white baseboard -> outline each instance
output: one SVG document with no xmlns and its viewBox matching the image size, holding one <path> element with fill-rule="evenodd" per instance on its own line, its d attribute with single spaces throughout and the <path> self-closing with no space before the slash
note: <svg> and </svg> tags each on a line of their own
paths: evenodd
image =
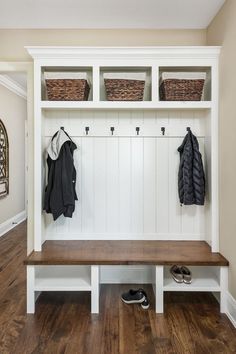
<svg viewBox="0 0 236 354">
<path fill-rule="evenodd" d="M 232 295 L 228 292 L 227 291 L 226 298 L 226 309 L 227 307 L 226 313 L 225 313 L 235 328 L 236 328 L 236 301 Z M 212 293 L 218 302 L 220 303 L 220 293 L 214 293 L 214 292 Z"/>
<path fill-rule="evenodd" d="M 236 329 L 236 300 L 228 291 L 227 293 L 227 310 L 226 314 L 229 319 Z"/>
<path fill-rule="evenodd" d="M 192 241 L 205 240 L 204 234 L 192 234 L 160 233 L 108 233 L 110 232 L 104 233 L 83 233 L 77 234 L 79 233 L 65 232 L 59 233 L 51 232 L 53 233 L 47 232 L 44 240 L 174 240 L 180 240 L 184 241 L 184 240 L 188 239 L 188 241 Z"/>
<path fill-rule="evenodd" d="M 24 210 L 13 217 L 7 220 L 1 224 L 0 225 L 0 237 L 2 236 L 9 231 L 15 227 L 26 219 L 26 211 Z"/>
<path fill-rule="evenodd" d="M 116 265 L 112 266 L 108 265 L 110 266 L 101 266 L 100 269 L 100 282 L 104 284 L 145 284 L 152 283 L 152 271 L 151 266 L 114 266 Z"/>
</svg>

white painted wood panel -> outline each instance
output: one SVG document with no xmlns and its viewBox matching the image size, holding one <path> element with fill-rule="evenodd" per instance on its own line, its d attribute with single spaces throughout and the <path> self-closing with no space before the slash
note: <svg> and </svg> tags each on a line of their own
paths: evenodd
<svg viewBox="0 0 236 354">
<path fill-rule="evenodd" d="M 144 169 L 143 152 L 143 145 L 144 139 L 142 138 L 137 137 L 130 139 L 131 143 L 131 202 L 131 232 L 135 234 L 142 234 L 143 232 L 143 185 L 144 187 L 143 180 Z"/>
<path fill-rule="evenodd" d="M 183 140 L 179 138 L 174 139 L 169 139 L 169 147 L 167 163 L 168 163 L 168 175 L 169 197 L 168 203 L 169 211 L 169 234 L 181 234 L 182 207 L 181 207 L 178 196 L 178 178 L 179 158 L 179 154 L 177 149 Z"/>
<path fill-rule="evenodd" d="M 156 159 L 155 163 L 156 183 L 156 196 L 155 194 L 156 202 L 156 233 L 159 234 L 168 235 L 169 231 L 169 166 L 168 162 L 169 152 L 169 138 L 162 138 L 160 139 L 156 139 Z"/>
<path fill-rule="evenodd" d="M 107 195 L 107 162 L 107 147 L 106 138 L 93 138 L 94 150 L 94 157 L 92 161 L 94 165 L 93 182 L 94 204 L 94 209 L 93 213 L 94 217 L 94 229 L 98 233 L 106 233 L 107 207 L 106 203 L 107 199 L 106 195 Z"/>
<path fill-rule="evenodd" d="M 157 177 L 157 171 L 155 167 L 156 165 L 156 145 L 157 143 L 156 138 L 145 138 L 143 142 L 143 230 L 144 234 L 149 234 L 156 233 L 156 208 L 157 204 L 156 195 L 157 183 L 156 185 Z"/>
<path fill-rule="evenodd" d="M 101 273 L 100 282 L 103 284 L 116 284 L 114 283 L 121 284 L 119 283 L 126 284 L 142 284 L 151 283 L 152 281 L 152 267 L 143 265 L 137 266 L 130 265 L 126 266 L 122 265 L 118 265 L 114 266 L 111 265 L 107 266 L 100 266 L 100 275 Z"/>
<path fill-rule="evenodd" d="M 114 136 L 125 137 L 133 137 L 137 135 L 136 131 L 136 127 L 140 128 L 139 136 L 153 137 L 162 136 L 161 127 L 165 127 L 165 136 L 174 137 L 183 137 L 186 133 L 186 127 L 191 127 L 193 132 L 199 137 L 204 137 L 206 133 L 206 112 L 202 111 L 186 110 L 154 110 L 142 111 L 128 109 L 126 110 L 76 110 L 72 111 L 60 110 L 45 111 L 44 136 L 51 136 L 57 131 L 60 126 L 64 126 L 67 132 L 74 137 L 80 137 L 85 136 L 85 127 L 89 127 L 88 136 L 107 137 L 111 137 L 111 127 L 115 127 Z"/>
<path fill-rule="evenodd" d="M 78 147 L 74 155 L 75 166 L 77 171 L 77 179 L 76 188 L 78 195 L 75 212 L 72 219 L 61 217 L 55 223 L 49 215 L 45 216 L 46 224 L 46 239 L 204 239 L 205 227 L 205 207 L 189 206 L 180 206 L 178 195 L 178 180 L 179 154 L 177 149 L 186 133 L 186 125 L 190 122 L 195 134 L 195 127 L 203 132 L 202 125 L 203 116 L 195 116 L 193 112 L 158 112 L 154 111 L 146 112 L 134 112 L 130 111 L 111 112 L 100 111 L 88 112 L 77 111 L 70 112 L 68 120 L 65 112 L 52 112 L 46 117 L 45 134 L 45 146 L 47 146 L 50 137 L 61 125 L 64 118 L 64 127 L 73 138 Z M 199 137 L 200 147 L 204 157 L 204 138 Z M 166 135 L 162 137 L 161 126 L 166 126 Z M 88 136 L 84 135 L 86 125 L 90 128 Z M 114 136 L 111 136 L 110 127 L 115 126 Z M 140 127 L 140 136 L 135 131 L 136 125 Z"/>
<path fill-rule="evenodd" d="M 94 143 L 93 139 L 87 138 L 81 138 L 81 147 L 79 147 L 81 150 L 81 158 L 82 182 L 81 196 L 78 196 L 78 198 L 81 198 L 81 202 L 82 226 L 82 233 L 94 233 L 94 167 L 93 163 L 94 159 Z"/>
<path fill-rule="evenodd" d="M 82 138 L 77 138 L 73 141 L 77 144 L 77 148 L 74 152 L 74 163 L 76 170 L 77 175 L 76 182 L 76 191 L 78 199 L 78 203 L 77 201 L 73 217 L 69 222 L 68 227 L 68 232 L 74 234 L 83 232 L 82 231 L 82 211 L 83 213 L 82 206 L 82 167 L 81 169 L 82 163 L 82 153 L 81 149 L 82 145 Z"/>
<path fill-rule="evenodd" d="M 118 229 L 121 234 L 127 234 L 131 233 L 131 138 L 119 138 L 119 169 L 117 172 L 119 175 L 119 229 Z"/>
<path fill-rule="evenodd" d="M 119 221 L 120 211 L 119 204 L 120 200 L 119 197 L 120 193 L 119 180 L 119 138 L 107 138 L 107 155 L 106 176 L 107 180 L 106 181 L 106 200 L 107 212 L 106 217 L 107 215 L 106 226 L 106 232 L 115 234 L 119 229 Z"/>
</svg>

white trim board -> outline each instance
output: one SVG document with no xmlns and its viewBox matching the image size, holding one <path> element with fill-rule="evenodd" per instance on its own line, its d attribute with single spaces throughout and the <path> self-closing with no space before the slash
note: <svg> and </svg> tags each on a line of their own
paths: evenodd
<svg viewBox="0 0 236 354">
<path fill-rule="evenodd" d="M 108 265 L 110 266 L 101 266 L 100 269 L 100 283 L 103 284 L 147 284 L 152 283 L 152 267 L 150 266 L 134 266 L 130 265 L 128 266 L 120 265 L 116 266 L 112 266 Z"/>
<path fill-rule="evenodd" d="M 7 220 L 1 224 L 0 225 L 0 237 L 2 236 L 15 227 L 19 224 L 26 220 L 26 211 L 24 210 L 11 218 Z"/>
<path fill-rule="evenodd" d="M 226 299 L 227 309 L 226 314 L 229 319 L 235 328 L 236 328 L 236 300 L 228 291 L 226 295 Z"/>
<path fill-rule="evenodd" d="M 226 294 L 226 311 L 225 313 L 228 318 L 235 328 L 236 328 L 236 301 L 232 295 L 227 291 Z M 218 292 L 212 292 L 213 296 L 214 296 L 218 303 L 220 303 L 220 293 Z"/>
<path fill-rule="evenodd" d="M 27 100 L 27 93 L 25 89 L 18 83 L 7 75 L 5 74 L 0 74 L 0 84 L 11 91 L 12 92 L 16 94 L 22 98 L 26 100 Z"/>
<path fill-rule="evenodd" d="M 112 240 L 169 240 L 179 240 L 186 241 L 184 240 L 193 241 L 198 241 L 200 240 L 205 241 L 204 234 L 192 233 L 191 235 L 190 233 L 186 234 L 185 233 L 181 234 L 175 233 L 79 233 L 81 234 L 69 232 L 67 233 L 55 234 L 51 233 L 47 233 L 45 239 L 46 240 L 54 241 L 59 240 Z"/>
</svg>

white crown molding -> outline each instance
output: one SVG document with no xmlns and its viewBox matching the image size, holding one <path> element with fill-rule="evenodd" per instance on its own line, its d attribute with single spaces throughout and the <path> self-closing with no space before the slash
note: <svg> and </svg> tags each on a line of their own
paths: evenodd
<svg viewBox="0 0 236 354">
<path fill-rule="evenodd" d="M 28 52 L 35 60 L 42 59 L 88 59 L 92 58 L 101 59 L 103 58 L 108 59 L 117 59 L 122 58 L 131 59 L 135 59 L 139 56 L 143 59 L 169 58 L 173 55 L 173 58 L 195 58 L 213 59 L 219 56 L 221 47 L 217 46 L 179 46 L 137 47 L 75 47 L 67 46 L 63 47 L 35 46 L 25 46 Z"/>
<path fill-rule="evenodd" d="M 16 94 L 22 98 L 26 100 L 27 98 L 27 93 L 25 89 L 18 83 L 7 75 L 6 74 L 2 74 L 1 76 L 0 74 L 0 84 L 8 89 L 12 92 Z"/>
</svg>

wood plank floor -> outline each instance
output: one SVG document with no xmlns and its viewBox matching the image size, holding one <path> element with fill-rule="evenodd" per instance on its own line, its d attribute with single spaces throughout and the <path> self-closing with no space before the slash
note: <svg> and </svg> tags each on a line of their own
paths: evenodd
<svg viewBox="0 0 236 354">
<path fill-rule="evenodd" d="M 63 353 L 70 354 L 141 354 L 168 353 L 201 354 L 236 353 L 236 331 L 225 315 L 219 314 L 219 305 L 211 294 L 191 293 L 167 293 L 165 297 L 165 315 L 155 315 L 153 294 L 150 286 L 144 286 L 150 297 L 151 305 L 150 310 L 143 310 L 137 305 L 125 305 L 120 300 L 120 294 L 131 287 L 127 285 L 103 285 L 101 289 L 101 306 L 99 315 L 90 315 L 90 297 L 88 293 L 45 293 L 41 295 L 36 306 L 36 315 L 26 315 L 26 302 L 25 298 L 26 290 L 25 278 L 26 274 L 23 262 L 26 256 L 26 224 L 22 224 L 0 239 L 0 354 L 23 354 L 32 353 L 59 354 Z"/>
</svg>

